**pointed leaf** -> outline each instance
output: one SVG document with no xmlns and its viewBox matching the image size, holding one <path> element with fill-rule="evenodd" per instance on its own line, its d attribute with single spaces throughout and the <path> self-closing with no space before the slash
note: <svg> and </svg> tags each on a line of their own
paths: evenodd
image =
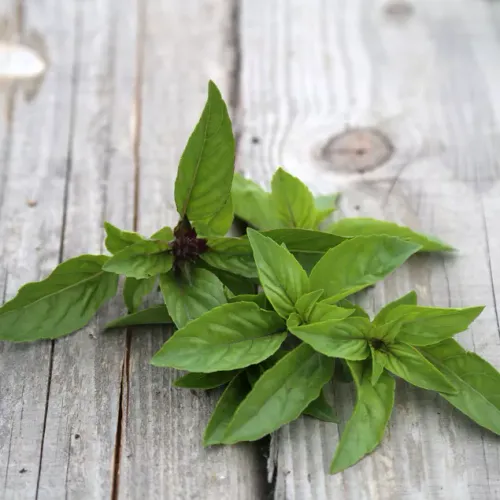
<svg viewBox="0 0 500 500">
<path fill-rule="evenodd" d="M 167 226 L 162 228 L 153 234 L 150 238 L 152 240 L 157 240 L 170 241 L 174 239 L 174 237 L 173 230 L 169 227 Z"/>
<path fill-rule="evenodd" d="M 310 292 L 303 295 L 296 301 L 295 308 L 298 313 L 304 322 L 309 322 L 310 317 L 314 310 L 319 299 L 323 294 L 323 290 L 315 290 L 317 291 Z"/>
<path fill-rule="evenodd" d="M 135 232 L 125 231 L 120 229 L 108 222 L 104 222 L 104 228 L 106 233 L 105 246 L 108 251 L 113 255 L 124 249 L 130 245 L 138 242 L 144 239 L 141 235 Z"/>
<path fill-rule="evenodd" d="M 161 304 L 122 317 L 108 323 L 105 328 L 107 329 L 114 328 L 118 328 L 130 326 L 150 325 L 157 324 L 171 324 L 172 320 L 167 310 L 165 305 Z"/>
<path fill-rule="evenodd" d="M 20 342 L 42 339 L 54 339 L 71 333 L 85 326 L 102 305 L 117 293 L 118 276 L 103 271 L 103 266 L 108 260 L 107 256 L 83 255 L 62 263 L 44 280 L 24 285 L 15 297 L 0 308 L 0 340 Z"/>
<path fill-rule="evenodd" d="M 155 275 L 150 278 L 142 279 L 139 280 L 134 278 L 126 278 L 123 291 L 124 300 L 129 313 L 135 312 L 140 306 L 145 296 L 152 292 L 155 286 L 157 278 Z"/>
<path fill-rule="evenodd" d="M 387 321 L 387 317 L 390 312 L 396 308 L 402 305 L 408 305 L 417 306 L 417 296 L 414 290 L 409 292 L 409 293 L 391 302 L 381 309 L 372 322 L 375 324 L 382 324 Z"/>
<path fill-rule="evenodd" d="M 276 351 L 286 337 L 285 326 L 283 322 L 276 313 L 262 310 L 254 303 L 244 302 L 238 302 L 219 306 L 207 312 L 200 317 L 190 322 L 174 334 L 152 358 L 151 363 L 156 366 L 169 367 L 191 371 L 208 373 L 218 371 L 234 370 L 258 363 L 268 357 Z"/>
<path fill-rule="evenodd" d="M 108 260 L 104 266 L 105 271 L 124 275 L 131 278 L 142 279 L 149 278 L 158 274 L 167 272 L 172 268 L 173 258 L 170 250 L 169 243 L 157 240 L 144 240 L 133 244 L 120 251 Z"/>
<path fill-rule="evenodd" d="M 256 263 L 261 284 L 268 299 L 278 314 L 286 319 L 294 310 L 295 304 L 300 297 L 308 292 L 308 277 L 304 270 L 289 251 L 256 231 L 248 228 L 248 237 L 254 253 L 254 258 Z"/>
<path fill-rule="evenodd" d="M 360 317 L 368 319 L 370 319 L 370 317 L 366 311 L 360 306 L 346 299 L 343 299 L 337 303 L 337 306 L 348 309 L 352 309 L 353 311 L 351 315 L 349 316 L 356 317 Z"/>
<path fill-rule="evenodd" d="M 387 355 L 386 369 L 413 385 L 429 390 L 450 394 L 457 394 L 457 389 L 451 380 L 450 380 L 413 347 L 402 343 L 395 343 L 390 346 Z"/>
<path fill-rule="evenodd" d="M 310 277 L 311 290 L 324 289 L 328 302 L 333 303 L 375 283 L 382 279 L 402 264 L 420 248 L 418 245 L 395 238 L 384 236 L 372 236 L 368 237 L 360 237 L 348 240 L 329 250 L 316 265 L 312 271 Z"/>
<path fill-rule="evenodd" d="M 380 350 L 374 349 L 372 345 L 370 345 L 371 356 L 372 362 L 372 368 L 371 381 L 372 385 L 376 385 L 384 371 L 387 361 L 387 355 Z"/>
<path fill-rule="evenodd" d="M 366 333 L 370 327 L 370 322 L 362 318 L 348 318 L 340 321 L 333 320 L 296 326 L 290 321 L 287 324 L 289 331 L 302 340 L 313 347 L 317 351 L 331 357 L 336 357 L 351 360 L 361 360 L 366 359 L 369 355 L 369 346 L 365 336 Z"/>
<path fill-rule="evenodd" d="M 380 443 L 382 439 L 391 414 L 394 403 L 395 383 L 393 378 L 385 372 L 381 375 L 376 385 L 371 385 L 369 363 L 348 362 L 357 388 L 357 401 L 352 415 L 345 427 L 331 464 L 330 472 L 334 474 L 342 471 L 353 465 L 375 449 Z"/>
<path fill-rule="evenodd" d="M 297 418 L 311 402 L 318 397 L 323 386 L 332 377 L 334 361 L 316 352 L 306 344 L 302 344 L 286 355 L 260 377 L 250 392 L 237 409 L 224 435 L 223 442 L 227 444 L 231 444 L 241 441 L 254 441 L 272 432 L 287 423 Z"/>
<path fill-rule="evenodd" d="M 490 364 L 476 354 L 463 349 L 456 341 L 450 339 L 435 345 L 426 347 L 421 350 L 428 360 L 440 370 L 458 389 L 457 394 L 441 394 L 444 398 L 466 415 L 483 427 L 495 433 L 500 435 L 500 373 Z"/>
<path fill-rule="evenodd" d="M 209 373 L 189 373 L 176 379 L 174 382 L 174 386 L 183 388 L 198 389 L 206 390 L 216 388 L 231 381 L 239 372 L 235 370 L 231 371 L 224 371 Z"/>
<path fill-rule="evenodd" d="M 451 308 L 441 308 L 420 306 L 402 305 L 390 311 L 386 318 L 386 321 L 400 320 L 402 324 L 398 339 L 402 342 L 417 346 L 424 346 L 438 343 L 454 335 L 467 329 L 482 311 L 485 307 Z"/>
<path fill-rule="evenodd" d="M 246 294 L 236 295 L 232 297 L 228 300 L 229 303 L 240 302 L 253 302 L 257 304 L 261 309 L 267 309 L 272 310 L 272 308 L 269 308 L 267 299 L 264 293 L 257 294 Z"/>
<path fill-rule="evenodd" d="M 234 216 L 233 207 L 231 197 L 229 197 L 219 211 L 207 220 L 197 221 L 194 224 L 198 234 L 207 236 L 214 235 L 219 235 L 224 236 L 229 230 L 232 224 Z"/>
<path fill-rule="evenodd" d="M 218 402 L 208 424 L 204 433 L 203 444 L 205 447 L 221 443 L 227 428 L 237 408 L 244 399 L 250 390 L 250 385 L 246 378 L 245 372 L 242 372 L 233 379 L 228 385 Z"/>
<path fill-rule="evenodd" d="M 303 413 L 305 415 L 307 415 L 322 421 L 335 423 L 339 423 L 338 417 L 335 411 L 328 401 L 325 395 L 323 388 L 318 397 L 310 403 Z"/>
<path fill-rule="evenodd" d="M 309 317 L 309 323 L 317 323 L 326 321 L 331 320 L 342 320 L 352 315 L 355 309 L 349 309 L 325 303 L 326 302 L 320 302 L 315 305 Z"/>
<path fill-rule="evenodd" d="M 208 91 L 208 98 L 200 119 L 188 141 L 179 163 L 177 178 L 175 184 L 175 200 L 178 212 L 182 220 L 186 215 L 191 222 L 207 220 L 219 212 L 229 197 L 234 169 L 235 145 L 231 124 L 227 109 L 219 91 L 213 82 L 209 82 Z"/>
</svg>

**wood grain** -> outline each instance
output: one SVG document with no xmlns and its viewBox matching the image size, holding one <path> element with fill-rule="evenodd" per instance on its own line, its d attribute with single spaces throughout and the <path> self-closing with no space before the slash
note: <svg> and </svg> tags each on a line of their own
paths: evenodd
<svg viewBox="0 0 500 500">
<path fill-rule="evenodd" d="M 487 308 L 471 330 L 460 335 L 461 341 L 500 368 L 500 343 L 496 304 L 500 275 L 494 256 L 500 245 L 498 159 L 500 107 L 496 89 L 500 76 L 497 65 L 491 63 L 500 44 L 499 7 L 495 2 L 375 1 L 354 0 L 270 2 L 243 0 L 241 16 L 241 65 L 239 169 L 263 184 L 268 184 L 273 170 L 280 164 L 321 193 L 344 190 L 342 211 L 349 215 L 362 214 L 395 220 L 440 236 L 461 250 L 455 257 L 418 257 L 361 300 L 373 312 L 385 302 L 415 288 L 424 304 L 461 306 L 484 303 Z M 275 435 L 273 439 L 269 475 L 275 479 L 275 499 L 299 500 L 336 498 L 363 499 L 488 499 L 500 496 L 500 443 L 497 437 L 484 432 L 435 395 L 399 384 L 395 410 L 384 442 L 376 452 L 345 473 L 334 476 L 326 474 L 338 437 L 337 427 L 303 418 Z M 345 162 L 334 161 L 324 150 L 333 137 L 349 132 L 352 141 L 344 154 L 366 156 L 361 168 L 346 171 Z M 388 161 L 377 167 L 372 143 L 363 132 L 368 126 L 389 139 L 394 149 Z M 344 423 L 348 419 L 354 399 L 350 387 L 337 386 L 334 395 Z"/>
<path fill-rule="evenodd" d="M 163 0 L 148 3 L 143 12 L 143 30 L 139 56 L 141 66 L 136 104 L 140 118 L 135 128 L 139 175 L 138 210 L 138 229 L 146 235 L 165 225 L 177 223 L 173 192 L 178 161 L 190 132 L 198 119 L 207 95 L 207 80 L 213 79 L 226 97 L 230 92 L 234 53 L 231 44 L 232 2 L 205 0 L 180 3 Z M 259 469 L 261 462 L 257 449 L 252 444 L 204 450 L 200 439 L 216 400 L 216 394 L 191 391 L 171 387 L 179 372 L 149 366 L 149 360 L 166 339 L 169 332 L 159 329 L 134 333 L 132 337 L 127 385 L 127 406 L 124 410 L 119 492 L 120 498 L 205 499 L 249 499 L 264 498 L 264 478 Z"/>
</svg>

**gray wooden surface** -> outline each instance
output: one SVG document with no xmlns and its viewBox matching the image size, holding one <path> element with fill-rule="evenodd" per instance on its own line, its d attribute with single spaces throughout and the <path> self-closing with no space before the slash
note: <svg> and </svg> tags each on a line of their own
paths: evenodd
<svg viewBox="0 0 500 500">
<path fill-rule="evenodd" d="M 500 64 L 500 3 L 486 0 L 292 0 L 271 2 L 266 0 L 0 0 L 0 290 L 7 301 L 24 282 L 44 277 L 61 259 L 102 250 L 102 220 L 147 233 L 174 221 L 173 184 L 178 157 L 202 107 L 209 77 L 217 82 L 229 102 L 238 138 L 238 169 L 266 186 L 278 164 L 308 183 L 317 194 L 343 190 L 342 210 L 346 215 L 365 214 L 398 221 L 440 236 L 461 250 L 455 257 L 418 257 L 362 298 L 363 304 L 374 312 L 386 301 L 415 288 L 425 304 L 462 306 L 485 303 L 485 312 L 461 341 L 500 367 L 500 339 L 496 300 L 500 284 Z M 0 499 L 243 499 L 316 500 L 337 499 L 484 500 L 500 498 L 500 440 L 477 427 L 434 395 L 400 384 L 394 413 L 383 446 L 355 467 L 334 477 L 325 474 L 342 427 L 302 418 L 275 434 L 270 442 L 204 450 L 199 441 L 216 396 L 172 388 L 173 371 L 152 368 L 147 361 L 169 333 L 161 329 L 101 334 L 103 323 L 123 312 L 123 303 L 116 299 L 84 330 L 58 341 L 18 345 L 0 343 Z M 343 423 L 348 418 L 354 394 L 342 386 L 331 396 L 348 404 L 340 408 Z"/>
</svg>

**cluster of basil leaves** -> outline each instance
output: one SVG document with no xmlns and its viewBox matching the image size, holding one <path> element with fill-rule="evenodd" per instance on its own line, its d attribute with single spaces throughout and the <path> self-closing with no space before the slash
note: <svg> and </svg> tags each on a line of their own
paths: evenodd
<svg viewBox="0 0 500 500">
<path fill-rule="evenodd" d="M 323 390 L 330 380 L 355 380 L 358 402 L 341 438 L 331 466 L 332 473 L 348 468 L 374 449 L 381 440 L 394 403 L 395 375 L 416 386 L 437 392 L 482 426 L 500 435 L 499 372 L 482 358 L 461 348 L 452 337 L 467 328 L 482 310 L 482 306 L 458 309 L 419 306 L 414 291 L 385 306 L 372 321 L 364 310 L 346 298 L 382 279 L 419 251 L 446 251 L 452 248 L 439 240 L 392 223 L 365 218 L 345 218 L 323 228 L 335 208 L 336 195 L 314 197 L 306 185 L 280 168 L 275 172 L 269 193 L 253 182 L 234 173 L 235 143 L 227 108 L 216 86 L 210 81 L 207 103 L 181 157 L 175 187 L 175 200 L 180 220 L 175 228 L 165 227 L 148 237 L 105 223 L 105 245 L 111 255 L 85 255 L 63 262 L 44 280 L 23 286 L 15 297 L 0 308 L 0 340 L 21 342 L 62 337 L 84 326 L 104 303 L 117 294 L 119 277 L 124 275 L 123 295 L 129 314 L 110 323 L 108 327 L 173 323 L 178 330 L 152 358 L 153 365 L 189 371 L 174 384 L 191 389 L 211 389 L 227 385 L 205 430 L 204 445 L 228 444 L 259 439 L 303 414 L 334 423 L 337 417 Z M 244 237 L 226 237 L 235 215 L 252 226 Z M 145 297 L 156 290 L 159 283 L 164 303 L 142 308 Z"/>
</svg>

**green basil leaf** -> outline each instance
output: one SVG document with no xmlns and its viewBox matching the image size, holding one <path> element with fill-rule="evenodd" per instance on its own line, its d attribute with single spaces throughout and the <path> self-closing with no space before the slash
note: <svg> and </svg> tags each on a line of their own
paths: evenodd
<svg viewBox="0 0 500 500">
<path fill-rule="evenodd" d="M 234 168 L 235 144 L 227 108 L 214 82 L 209 82 L 208 91 L 208 98 L 200 119 L 188 141 L 179 163 L 177 178 L 175 182 L 175 200 L 178 212 L 182 220 L 186 215 L 191 222 L 208 220 L 218 213 L 226 202 L 230 194 Z"/>
<path fill-rule="evenodd" d="M 440 370 L 458 388 L 458 393 L 453 395 L 449 394 L 440 394 L 449 402 L 467 416 L 483 427 L 495 433 L 500 435 L 500 373 L 490 364 L 475 353 L 466 351 L 455 341 L 450 339 L 435 345 L 426 347 L 420 350 L 428 360 Z"/>
<path fill-rule="evenodd" d="M 205 268 L 213 274 L 227 287 L 229 291 L 235 295 L 250 294 L 254 294 L 257 288 L 258 281 L 256 277 L 254 281 L 223 270 L 212 267 L 203 261 L 199 261 L 198 266 Z"/>
<path fill-rule="evenodd" d="M 117 293 L 118 276 L 103 271 L 103 266 L 108 260 L 107 256 L 83 255 L 62 263 L 44 280 L 24 285 L 15 297 L 0 308 L 0 340 L 20 342 L 42 339 L 54 339 L 71 333 L 85 326 L 101 306 Z"/>
<path fill-rule="evenodd" d="M 294 254 L 310 255 L 316 257 L 321 256 L 328 250 L 336 246 L 345 241 L 344 238 L 331 234 L 319 231 L 304 229 L 276 229 L 272 230 L 261 231 L 261 234 L 270 238 L 278 244 L 285 244 L 289 251 Z"/>
<path fill-rule="evenodd" d="M 153 234 L 150 238 L 152 240 L 157 240 L 170 241 L 174 239 L 174 237 L 173 230 L 169 227 L 167 226 L 162 228 Z"/>
<path fill-rule="evenodd" d="M 142 303 L 144 297 L 153 291 L 156 283 L 156 276 L 152 276 L 152 277 L 144 279 L 126 278 L 123 291 L 124 300 L 128 310 L 131 313 L 136 312 Z"/>
<path fill-rule="evenodd" d="M 370 319 L 370 317 L 366 311 L 360 306 L 346 299 L 343 299 L 336 303 L 340 307 L 353 310 L 352 314 L 349 316 L 354 317 L 360 317 L 368 319 Z"/>
<path fill-rule="evenodd" d="M 349 366 L 356 384 L 357 392 L 357 398 L 354 410 L 342 434 L 330 467 L 330 472 L 334 474 L 342 471 L 355 464 L 365 456 L 373 451 L 381 442 L 394 405 L 395 385 L 394 379 L 384 371 L 375 386 L 371 384 L 370 377 L 369 363 L 349 362 Z"/>
<path fill-rule="evenodd" d="M 308 187 L 297 178 L 288 173 L 279 167 L 274 174 L 272 180 L 271 205 L 276 215 L 281 226 L 291 228 L 315 229 L 316 224 L 316 211 L 314 198 Z"/>
<path fill-rule="evenodd" d="M 429 390 L 450 394 L 457 394 L 457 389 L 451 380 L 450 380 L 432 364 L 416 349 L 409 345 L 401 343 L 394 343 L 388 347 L 386 369 L 413 385 Z"/>
<path fill-rule="evenodd" d="M 376 385 L 384 371 L 387 361 L 387 355 L 380 350 L 374 349 L 372 345 L 370 345 L 371 356 L 372 360 L 372 370 L 371 381 L 372 385 Z"/>
<path fill-rule="evenodd" d="M 270 309 L 268 303 L 267 299 L 264 293 L 257 294 L 246 294 L 236 295 L 232 297 L 228 300 L 229 303 L 242 302 L 251 302 L 255 303 L 262 309 Z"/>
<path fill-rule="evenodd" d="M 366 332 L 370 329 L 370 322 L 362 318 L 348 318 L 344 320 L 332 320 L 296 326 L 291 319 L 287 324 L 288 328 L 290 332 L 306 343 L 310 345 L 317 351 L 328 356 L 342 358 L 350 360 L 362 360 L 367 358 L 370 352 L 368 343 L 365 337 Z"/>
<path fill-rule="evenodd" d="M 241 276 L 249 278 L 257 278 L 257 270 L 255 264 L 251 248 L 248 239 L 229 237 L 227 238 L 208 238 L 208 251 L 200 255 L 202 260 L 211 266 L 215 268 Z"/>
<path fill-rule="evenodd" d="M 257 229 L 271 229 L 281 227 L 271 207 L 270 198 L 270 194 L 263 190 L 259 185 L 237 173 L 235 173 L 233 178 L 232 191 L 233 202 L 235 215 Z"/>
<path fill-rule="evenodd" d="M 157 324 L 171 324 L 172 320 L 165 305 L 161 304 L 124 316 L 108 323 L 105 328 L 107 329 L 114 328 L 118 328 L 130 326 L 150 325 Z"/>
<path fill-rule="evenodd" d="M 152 358 L 151 363 L 156 366 L 164 366 L 196 372 L 203 372 L 207 373 L 237 369 L 261 362 L 277 350 L 286 337 L 285 326 L 283 322 L 276 313 L 262 310 L 254 303 L 244 302 L 238 302 L 219 306 L 207 312 L 200 317 L 190 322 L 174 334 Z"/>
<path fill-rule="evenodd" d="M 235 370 L 231 371 L 224 371 L 209 373 L 189 373 L 180 377 L 174 381 L 174 386 L 184 388 L 208 390 L 209 389 L 213 389 L 223 385 L 231 381 L 239 372 Z"/>
<path fill-rule="evenodd" d="M 199 317 L 207 311 L 227 302 L 223 285 L 219 279 L 213 274 L 206 269 L 195 268 L 189 277 L 181 276 L 177 276 L 172 272 L 160 276 L 160 286 L 167 309 L 177 327 L 182 328 L 190 321 Z"/>
<path fill-rule="evenodd" d="M 382 324 L 387 321 L 387 317 L 391 311 L 402 305 L 408 305 L 417 306 L 417 296 L 414 290 L 409 292 L 409 293 L 403 296 L 388 304 L 380 310 L 376 316 L 373 321 L 374 324 Z"/>
<path fill-rule="evenodd" d="M 203 442 L 203 446 L 209 446 L 221 443 L 227 428 L 237 408 L 244 399 L 250 390 L 250 385 L 246 377 L 246 373 L 242 372 L 231 381 L 220 398 L 211 417 L 204 433 Z"/>
<path fill-rule="evenodd" d="M 214 235 L 225 235 L 229 230 L 232 224 L 234 218 L 233 203 L 230 196 L 217 213 L 207 220 L 193 222 L 198 234 L 207 236 Z"/>
<path fill-rule="evenodd" d="M 386 276 L 400 266 L 413 254 L 419 250 L 419 245 L 388 236 L 370 236 L 368 237 L 358 237 L 344 242 L 328 251 L 315 266 L 310 275 L 311 290 L 324 289 L 328 302 L 333 303 L 375 283 Z M 355 265 L 352 264 L 355 258 Z"/>
<path fill-rule="evenodd" d="M 309 323 L 317 323 L 326 321 L 331 320 L 342 320 L 352 315 L 355 309 L 348 309 L 325 303 L 326 302 L 320 302 L 315 305 L 309 317 Z"/>
<path fill-rule="evenodd" d="M 169 243 L 157 240 L 144 240 L 133 244 L 118 252 L 106 262 L 103 268 L 106 271 L 125 275 L 126 277 L 140 279 L 149 278 L 158 274 L 168 272 L 172 267 L 173 261 L 173 257 L 170 251 Z"/>
<path fill-rule="evenodd" d="M 104 222 L 104 228 L 106 233 L 105 246 L 108 251 L 113 255 L 124 249 L 130 245 L 138 242 L 144 239 L 139 233 L 121 230 L 115 226 L 108 222 Z"/>
<path fill-rule="evenodd" d="M 306 344 L 302 344 L 286 355 L 261 376 L 245 399 L 240 404 L 227 428 L 222 443 L 231 444 L 241 441 L 255 441 L 297 418 L 311 402 L 318 397 L 323 386 L 329 381 L 333 374 L 334 361 L 316 352 Z"/>
<path fill-rule="evenodd" d="M 482 311 L 485 307 L 451 308 L 441 308 L 420 306 L 402 305 L 392 310 L 387 316 L 386 321 L 400 320 L 402 323 L 401 330 L 398 336 L 398 340 L 405 343 L 417 346 L 424 346 L 438 343 L 454 335 L 467 329 Z"/>
<path fill-rule="evenodd" d="M 446 251 L 455 250 L 451 246 L 434 237 L 416 232 L 407 227 L 398 225 L 394 223 L 385 221 L 368 218 L 346 218 L 340 220 L 329 227 L 328 231 L 334 234 L 345 237 L 350 237 L 380 235 L 392 236 L 421 245 L 421 251 L 431 252 L 436 251 Z"/>
<path fill-rule="evenodd" d="M 335 193 L 330 195 L 317 196 L 314 201 L 316 209 L 316 227 L 317 227 L 334 212 L 336 211 L 337 207 L 337 201 L 339 197 L 339 193 Z"/>
<path fill-rule="evenodd" d="M 323 290 L 315 290 L 317 291 L 310 292 L 303 295 L 297 300 L 295 304 L 295 308 L 304 322 L 311 322 L 310 317 L 319 299 L 323 295 Z"/>
<path fill-rule="evenodd" d="M 308 278 L 306 273 L 290 252 L 272 240 L 249 228 L 248 235 L 253 251 L 261 284 L 268 299 L 278 314 L 286 318 L 294 311 L 297 300 L 308 291 Z"/>
<path fill-rule="evenodd" d="M 319 396 L 309 404 L 302 414 L 304 414 L 325 422 L 337 423 L 339 422 L 338 417 L 335 411 L 328 401 L 326 397 L 323 388 Z"/>
</svg>

